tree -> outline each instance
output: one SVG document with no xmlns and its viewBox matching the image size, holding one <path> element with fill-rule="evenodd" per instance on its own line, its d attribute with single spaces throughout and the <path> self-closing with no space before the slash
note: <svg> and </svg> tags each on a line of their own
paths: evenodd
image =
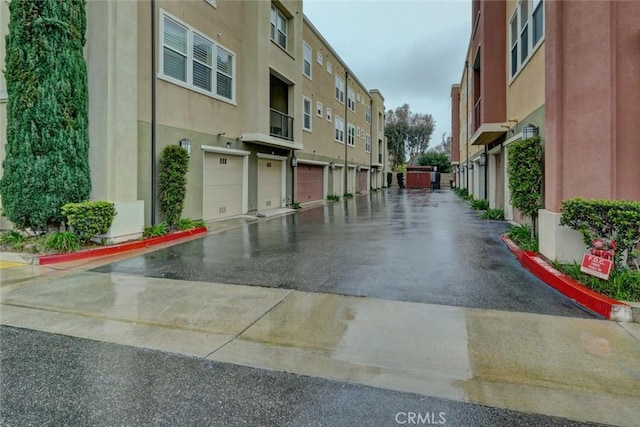
<svg viewBox="0 0 640 427">
<path fill-rule="evenodd" d="M 543 167 L 543 154 L 540 137 L 534 137 L 514 142 L 509 146 L 507 154 L 508 158 L 508 171 L 509 179 L 508 183 L 511 195 L 511 204 L 517 209 L 526 217 L 530 217 L 532 222 L 531 231 L 532 238 L 536 235 L 535 221 L 537 217 L 538 211 L 541 207 L 541 196 L 544 172 Z"/>
<path fill-rule="evenodd" d="M 425 153 L 429 145 L 431 137 L 435 127 L 435 123 L 432 116 L 429 114 L 411 113 L 409 117 L 409 132 L 407 142 L 407 148 L 409 159 L 409 164 L 414 165 L 421 154 Z"/>
<path fill-rule="evenodd" d="M 177 223 L 181 216 L 184 204 L 186 193 L 186 174 L 188 170 L 188 155 L 186 150 L 176 145 L 168 145 L 163 149 L 159 163 L 159 174 L 158 179 L 159 191 L 158 195 L 159 203 L 159 207 L 167 226 L 172 227 Z"/>
<path fill-rule="evenodd" d="M 417 165 L 422 166 L 436 166 L 438 172 L 447 173 L 451 172 L 451 163 L 447 154 L 442 152 L 438 152 L 435 148 L 430 150 L 425 153 L 421 154 L 417 160 Z"/>
<path fill-rule="evenodd" d="M 399 166 L 407 161 L 407 155 L 409 164 L 414 164 L 419 156 L 427 150 L 435 125 L 435 122 L 430 114 L 412 113 L 409 105 L 406 103 L 394 110 L 388 110 L 386 114 L 385 135 L 387 137 L 389 153 L 392 155 L 392 170 L 397 171 Z"/>
<path fill-rule="evenodd" d="M 442 135 L 440 144 L 439 144 L 433 148 L 434 151 L 440 153 L 446 153 L 449 159 L 451 158 L 451 154 L 452 142 L 451 136 L 444 132 Z"/>
<path fill-rule="evenodd" d="M 86 25 L 85 0 L 50 1 L 46 0 L 14 0 L 9 3 L 10 18 L 8 34 L 6 38 L 6 80 L 8 97 L 7 112 L 7 136 L 6 157 L 3 163 L 3 175 L 0 181 L 0 193 L 5 214 L 18 228 L 37 230 L 59 226 L 64 219 L 60 211 L 63 205 L 88 199 L 91 188 L 88 154 L 87 76 L 83 53 Z"/>
</svg>

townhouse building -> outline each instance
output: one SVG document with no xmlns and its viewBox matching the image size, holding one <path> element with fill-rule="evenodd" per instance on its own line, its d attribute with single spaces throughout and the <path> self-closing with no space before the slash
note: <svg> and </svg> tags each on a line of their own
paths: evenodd
<svg viewBox="0 0 640 427">
<path fill-rule="evenodd" d="M 367 191 L 372 187 L 381 187 L 385 163 L 384 127 L 383 120 L 384 100 L 380 92 L 365 87 L 303 14 L 303 0 L 245 1 L 217 0 L 142 0 L 135 2 L 87 1 L 86 63 L 88 67 L 90 163 L 92 182 L 91 200 L 114 201 L 118 213 L 108 237 L 117 242 L 139 235 L 142 227 L 161 220 L 157 205 L 157 167 L 160 154 L 167 145 L 180 144 L 190 153 L 184 216 L 207 221 L 248 214 L 324 199 L 328 195 Z M 6 84 L 0 75 L 0 135 L 6 136 Z M 2 3 L 0 59 L 4 57 L 4 40 L 9 18 L 7 3 Z M 4 159 L 4 142 L 0 154 Z"/>
<path fill-rule="evenodd" d="M 488 1 L 472 0 L 472 32 L 461 80 L 452 86 L 452 133 L 459 136 L 457 177 L 459 183 L 477 198 L 488 199 L 491 208 L 504 208 L 506 218 L 518 222 L 525 221 L 510 203 L 507 150 L 512 142 L 540 134 L 544 152 L 544 187 L 538 221 L 540 252 L 551 259 L 570 260 L 579 259 L 584 250 L 580 235 L 559 225 L 561 201 L 575 197 L 602 199 L 640 200 L 640 146 L 637 142 L 637 118 L 640 113 L 640 63 L 636 25 L 640 20 L 640 3 L 602 0 L 586 2 L 533 0 Z"/>
</svg>

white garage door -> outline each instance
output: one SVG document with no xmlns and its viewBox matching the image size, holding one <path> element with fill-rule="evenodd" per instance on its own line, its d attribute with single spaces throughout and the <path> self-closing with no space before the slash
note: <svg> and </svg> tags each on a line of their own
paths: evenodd
<svg viewBox="0 0 640 427">
<path fill-rule="evenodd" d="M 344 187 L 343 183 L 344 175 L 344 169 L 341 167 L 337 167 L 333 172 L 333 194 L 335 195 L 342 196 L 344 193 Z"/>
<path fill-rule="evenodd" d="M 213 220 L 242 214 L 243 186 L 242 180 L 243 176 L 243 156 L 204 152 L 204 159 L 203 182 L 203 214 L 204 220 Z"/>
<path fill-rule="evenodd" d="M 272 209 L 282 207 L 282 161 L 266 158 L 259 158 L 258 165 L 258 210 Z"/>
</svg>

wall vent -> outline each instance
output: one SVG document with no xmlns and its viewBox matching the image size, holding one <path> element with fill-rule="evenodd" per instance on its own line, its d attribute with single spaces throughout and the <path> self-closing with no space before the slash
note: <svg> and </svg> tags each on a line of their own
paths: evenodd
<svg viewBox="0 0 640 427">
<path fill-rule="evenodd" d="M 219 214 L 227 213 L 226 212 L 226 206 L 224 207 L 219 207 Z"/>
<path fill-rule="evenodd" d="M 266 165 L 267 168 L 271 168 L 272 167 L 272 163 L 271 162 L 267 162 Z"/>
<path fill-rule="evenodd" d="M 227 158 L 220 158 L 220 164 L 225 165 L 227 164 Z"/>
<path fill-rule="evenodd" d="M 266 204 L 267 207 L 270 207 L 271 205 L 271 201 L 267 201 Z"/>
</svg>

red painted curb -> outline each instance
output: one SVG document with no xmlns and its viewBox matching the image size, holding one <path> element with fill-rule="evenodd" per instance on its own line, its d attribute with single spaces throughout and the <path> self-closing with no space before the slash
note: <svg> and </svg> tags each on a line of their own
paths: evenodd
<svg viewBox="0 0 640 427">
<path fill-rule="evenodd" d="M 149 247 L 187 237 L 203 234 L 207 232 L 207 227 L 202 227 L 190 230 L 179 231 L 166 235 L 157 237 L 118 244 L 66 254 L 62 254 L 44 255 L 39 257 L 39 265 L 48 265 L 58 263 L 74 261 L 85 259 L 101 257 Z"/>
<path fill-rule="evenodd" d="M 603 316 L 607 319 L 611 319 L 612 314 L 614 311 L 614 306 L 629 306 L 621 302 L 598 293 L 590 289 L 559 271 L 537 255 L 535 252 L 528 251 L 524 251 L 506 236 L 501 236 L 501 238 L 519 260 L 522 265 L 547 284 L 578 303 L 579 304 Z"/>
</svg>

